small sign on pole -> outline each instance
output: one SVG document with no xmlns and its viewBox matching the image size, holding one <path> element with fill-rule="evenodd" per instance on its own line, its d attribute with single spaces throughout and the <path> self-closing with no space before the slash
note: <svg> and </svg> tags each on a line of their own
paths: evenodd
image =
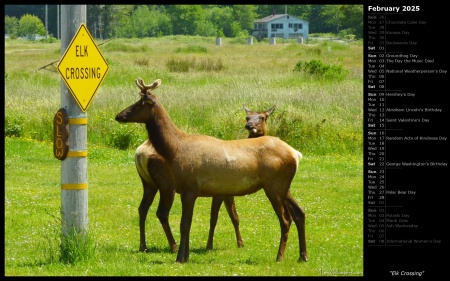
<svg viewBox="0 0 450 281">
<path fill-rule="evenodd" d="M 64 108 L 60 108 L 55 115 L 53 123 L 54 129 L 54 137 L 53 148 L 54 156 L 59 160 L 64 160 L 67 156 L 69 149 L 69 118 L 67 112 Z"/>
</svg>

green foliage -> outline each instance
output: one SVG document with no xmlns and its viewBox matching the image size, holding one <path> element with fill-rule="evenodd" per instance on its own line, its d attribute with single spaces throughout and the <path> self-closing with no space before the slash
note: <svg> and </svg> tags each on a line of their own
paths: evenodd
<svg viewBox="0 0 450 281">
<path fill-rule="evenodd" d="M 318 56 L 322 55 L 323 51 L 323 48 L 320 46 L 314 46 L 310 48 L 306 48 L 305 51 L 308 55 L 309 54 L 313 55 Z"/>
<path fill-rule="evenodd" d="M 173 58 L 169 59 L 166 65 L 169 71 L 174 72 L 189 72 L 190 70 L 199 71 L 218 71 L 223 70 L 224 66 L 220 58 L 215 60 L 211 58 L 198 58 L 192 57 L 190 58 L 179 59 Z"/>
<path fill-rule="evenodd" d="M 19 20 L 15 17 L 10 17 L 6 15 L 5 16 L 5 34 L 9 34 L 9 38 L 14 39 L 18 36 L 19 24 Z"/>
<path fill-rule="evenodd" d="M 49 38 L 44 38 L 39 40 L 40 42 L 45 43 L 55 43 L 60 41 L 54 37 L 50 36 L 47 37 Z"/>
<path fill-rule="evenodd" d="M 219 38 L 225 37 L 223 30 L 224 29 L 221 29 L 217 30 L 217 32 L 216 37 Z"/>
<path fill-rule="evenodd" d="M 114 39 L 101 46 L 101 51 L 111 68 L 89 107 L 88 146 L 97 145 L 118 148 L 132 151 L 147 138 L 146 131 L 142 124 L 118 124 L 113 117 L 127 106 L 138 100 L 137 88 L 133 81 L 139 76 L 149 83 L 160 77 L 164 83 L 155 92 L 163 103 L 175 124 L 185 132 L 205 134 L 225 139 L 245 138 L 248 134 L 243 127 L 245 115 L 241 105 L 245 104 L 256 111 L 276 105 L 275 113 L 268 119 L 269 134 L 278 136 L 306 154 L 325 155 L 332 153 L 344 154 L 362 150 L 362 110 L 363 45 L 359 43 L 318 42 L 314 44 L 278 43 L 275 47 L 266 42 L 252 45 L 232 43 L 235 38 L 224 38 L 222 47 L 215 46 L 215 37 L 185 36 L 179 35 L 140 39 Z M 58 43 L 47 43 L 16 40 L 5 40 L 5 134 L 30 139 L 52 142 L 53 136 L 52 121 L 55 113 L 60 107 L 60 75 L 56 72 L 38 69 L 52 61 L 57 61 L 61 56 Z M 317 74 L 330 65 L 339 65 L 350 71 L 344 80 L 330 70 L 325 71 L 325 77 L 293 71 L 300 57 L 303 63 L 315 60 L 320 62 L 309 67 L 318 67 Z M 262 58 L 255 60 L 255 52 Z"/>
<path fill-rule="evenodd" d="M 112 147 L 114 147 L 119 149 L 124 150 L 131 148 L 136 148 L 141 141 L 139 138 L 140 134 L 135 130 L 132 129 L 133 125 L 128 126 L 126 123 L 125 125 L 121 126 L 117 126 L 112 132 L 110 136 L 109 135 L 108 144 Z"/>
<path fill-rule="evenodd" d="M 43 36 L 46 32 L 45 27 L 41 20 L 36 16 L 28 14 L 25 14 L 20 18 L 19 23 L 19 28 L 18 35 L 22 37 L 25 37 L 34 38 L 35 35 L 39 35 Z"/>
<path fill-rule="evenodd" d="M 131 38 L 160 37 L 163 35 L 167 35 L 172 34 L 172 24 L 169 17 L 165 14 L 153 7 L 151 8 L 147 5 L 140 5 L 135 9 L 131 12 L 131 16 L 127 16 L 120 19 L 121 24 L 113 27 L 113 32 L 117 37 L 124 38 Z"/>
<path fill-rule="evenodd" d="M 89 231 L 85 241 L 76 237 L 68 241 L 66 250 L 62 251 L 61 221 L 60 216 L 61 197 L 60 176 L 61 163 L 52 156 L 52 144 L 19 138 L 5 138 L 4 244 L 4 276 L 189 276 L 322 276 L 323 271 L 338 275 L 342 272 L 349 276 L 363 276 L 363 176 L 363 153 L 351 153 L 344 155 L 311 156 L 305 153 L 291 187 L 291 193 L 306 213 L 306 235 L 309 257 L 308 263 L 298 262 L 298 236 L 295 223 L 291 224 L 284 262 L 275 262 L 279 241 L 279 223 L 268 200 L 263 191 L 235 198 L 237 211 L 240 217 L 240 229 L 246 247 L 237 249 L 233 227 L 223 207 L 220 212 L 214 238 L 214 250 L 204 251 L 208 234 L 211 198 L 199 198 L 196 202 L 190 237 L 190 262 L 182 265 L 175 263 L 176 255 L 169 250 L 166 237 L 156 214 L 159 198 L 158 193 L 148 213 L 146 227 L 149 253 L 139 253 L 139 221 L 137 209 L 142 197 L 142 186 L 134 164 L 134 150 L 125 150 L 89 144 L 88 184 L 89 188 Z M 179 244 L 179 225 L 181 217 L 180 196 L 176 195 L 170 214 L 169 222 L 175 238 Z"/>
<path fill-rule="evenodd" d="M 237 36 L 236 37 L 229 40 L 229 44 L 247 44 L 247 39 L 251 36 L 245 35 L 241 34 L 243 35 Z M 254 38 L 253 36 L 253 42 L 257 41 L 256 40 L 255 36 Z"/>
<path fill-rule="evenodd" d="M 24 118 L 21 116 L 13 115 L 15 116 L 5 116 L 5 124 L 4 122 L 5 128 L 5 137 L 21 137 L 23 132 L 23 126 Z"/>
<path fill-rule="evenodd" d="M 97 247 L 94 241 L 89 234 L 90 233 L 77 232 L 75 228 L 67 234 L 61 234 L 60 260 L 63 264 L 75 264 L 80 262 L 87 261 L 95 257 L 95 252 L 97 251 Z"/>
<path fill-rule="evenodd" d="M 250 34 L 253 30 L 253 21 L 258 18 L 258 16 L 256 12 L 257 6 L 255 5 L 233 5 L 233 17 L 235 20 L 239 25 L 239 30 L 240 30 L 246 34 Z"/>
<path fill-rule="evenodd" d="M 173 26 L 173 34 L 178 35 L 178 34 L 191 35 L 197 35 L 197 23 L 202 22 L 204 18 L 204 14 L 201 5 L 170 5 L 167 9 L 170 15 Z"/>
<path fill-rule="evenodd" d="M 104 51 L 103 50 L 107 52 L 117 52 L 138 53 L 147 53 L 152 51 L 150 47 L 146 44 L 144 44 L 139 40 L 134 39 L 129 41 L 125 40 L 114 40 L 107 43 L 106 45 L 102 46 L 102 52 Z"/>
<path fill-rule="evenodd" d="M 207 48 L 203 46 L 193 45 L 192 46 L 182 47 L 180 47 L 176 49 L 175 50 L 176 53 L 207 53 Z"/>
<path fill-rule="evenodd" d="M 216 36 L 216 28 L 212 22 L 208 21 L 205 18 L 197 23 L 196 31 L 196 35 L 201 36 L 205 36 L 209 37 L 212 36 Z"/>
<path fill-rule="evenodd" d="M 303 73 L 307 75 L 314 76 L 318 78 L 325 78 L 323 79 L 342 81 L 347 77 L 348 71 L 344 69 L 342 65 L 334 64 L 325 64 L 319 60 L 312 60 L 308 61 L 298 61 L 293 70 L 294 72 L 298 72 Z"/>
<path fill-rule="evenodd" d="M 194 58 L 180 59 L 172 58 L 168 60 L 166 64 L 167 69 L 172 72 L 189 72 L 189 69 L 195 64 L 195 60 Z"/>
<path fill-rule="evenodd" d="M 139 66 L 149 66 L 149 59 L 147 58 L 139 58 L 135 60 L 135 64 Z"/>
<path fill-rule="evenodd" d="M 217 30 L 222 30 L 225 37 L 232 38 L 242 32 L 246 34 L 251 34 L 254 21 L 270 15 L 274 12 L 281 13 L 285 11 L 286 5 L 158 5 L 150 4 L 144 5 L 121 4 L 117 5 L 89 5 L 87 12 L 87 22 L 89 30 L 93 31 L 94 37 L 107 39 L 114 38 L 137 38 L 156 37 L 181 34 L 185 35 L 216 36 Z M 350 29 L 357 39 L 361 39 L 363 35 L 363 5 L 310 5 L 300 4 L 296 5 L 289 5 L 288 14 L 309 21 L 310 33 L 320 32 L 324 33 L 329 32 L 335 34 L 341 30 Z M 11 15 L 19 10 L 21 14 L 29 13 L 44 18 L 44 10 L 42 5 L 7 5 L 5 9 L 5 15 Z M 47 28 L 50 34 L 57 34 L 57 21 L 49 19 Z M 53 18 L 56 14 L 56 5 L 50 5 L 47 12 Z"/>
</svg>

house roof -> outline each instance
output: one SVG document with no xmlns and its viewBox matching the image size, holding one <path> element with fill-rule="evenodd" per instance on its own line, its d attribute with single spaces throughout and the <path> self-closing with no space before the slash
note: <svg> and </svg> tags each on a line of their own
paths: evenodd
<svg viewBox="0 0 450 281">
<path fill-rule="evenodd" d="M 274 14 L 276 15 L 271 15 L 260 19 L 253 22 L 263 23 L 268 22 L 269 22 L 273 20 L 281 18 L 285 16 L 289 16 L 289 14 Z M 293 16 L 291 16 L 294 18 L 297 18 Z"/>
</svg>

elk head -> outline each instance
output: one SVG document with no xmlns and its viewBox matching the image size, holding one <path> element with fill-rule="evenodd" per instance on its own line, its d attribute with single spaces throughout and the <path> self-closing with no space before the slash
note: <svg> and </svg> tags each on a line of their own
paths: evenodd
<svg viewBox="0 0 450 281">
<path fill-rule="evenodd" d="M 157 88 L 161 83 L 161 79 L 157 79 L 151 84 L 146 85 L 141 77 L 135 80 L 135 81 L 140 90 L 141 99 L 116 115 L 115 120 L 121 123 L 133 122 L 138 123 L 146 123 L 151 117 L 151 113 L 150 115 L 151 108 L 155 102 L 156 98 L 150 91 Z"/>
<path fill-rule="evenodd" d="M 269 109 L 268 110 L 259 112 L 253 111 L 245 106 L 243 106 L 246 113 L 247 114 L 246 119 L 245 129 L 247 129 L 250 133 L 249 137 L 257 137 L 266 135 L 267 128 L 266 125 L 266 121 L 268 118 L 273 112 L 275 108 L 275 106 L 274 106 Z"/>
</svg>

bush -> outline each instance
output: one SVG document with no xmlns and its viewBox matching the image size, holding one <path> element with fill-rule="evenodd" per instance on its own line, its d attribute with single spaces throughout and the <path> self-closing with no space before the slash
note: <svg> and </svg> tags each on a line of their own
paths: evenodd
<svg viewBox="0 0 450 281">
<path fill-rule="evenodd" d="M 58 39 L 54 38 L 56 37 L 50 36 L 48 38 L 40 39 L 39 42 L 46 43 L 53 43 L 58 42 Z"/>
<path fill-rule="evenodd" d="M 195 59 L 178 59 L 171 58 L 173 59 L 169 59 L 166 65 L 170 72 L 188 72 L 190 67 L 195 63 Z"/>
<path fill-rule="evenodd" d="M 332 64 L 325 64 L 319 60 L 311 60 L 309 61 L 299 61 L 296 65 L 293 70 L 295 72 L 299 72 L 319 78 L 330 79 L 341 81 L 345 79 L 348 73 L 348 71 L 343 68 L 342 65 Z"/>
<path fill-rule="evenodd" d="M 189 70 L 204 71 L 221 71 L 224 67 L 221 58 L 214 60 L 210 58 L 205 58 L 201 59 L 191 58 L 177 59 L 173 58 L 168 61 L 166 65 L 170 72 L 189 72 Z"/>
<path fill-rule="evenodd" d="M 6 117 L 5 120 L 5 137 L 21 137 L 23 132 L 23 125 L 22 125 L 24 121 L 23 118 L 19 117 L 15 117 L 11 118 Z"/>
<path fill-rule="evenodd" d="M 124 125 L 116 127 L 116 128 L 111 135 L 108 141 L 108 144 L 113 147 L 115 147 L 122 150 L 126 150 L 130 147 L 138 146 L 137 145 L 139 142 L 139 133 L 131 129 L 126 125 L 124 123 Z"/>
<path fill-rule="evenodd" d="M 186 47 L 180 47 L 176 49 L 175 50 L 176 53 L 207 53 L 207 48 L 203 46 L 190 46 Z"/>
<path fill-rule="evenodd" d="M 139 66 L 149 66 L 149 59 L 145 58 L 140 58 L 135 60 L 135 64 Z"/>
</svg>

